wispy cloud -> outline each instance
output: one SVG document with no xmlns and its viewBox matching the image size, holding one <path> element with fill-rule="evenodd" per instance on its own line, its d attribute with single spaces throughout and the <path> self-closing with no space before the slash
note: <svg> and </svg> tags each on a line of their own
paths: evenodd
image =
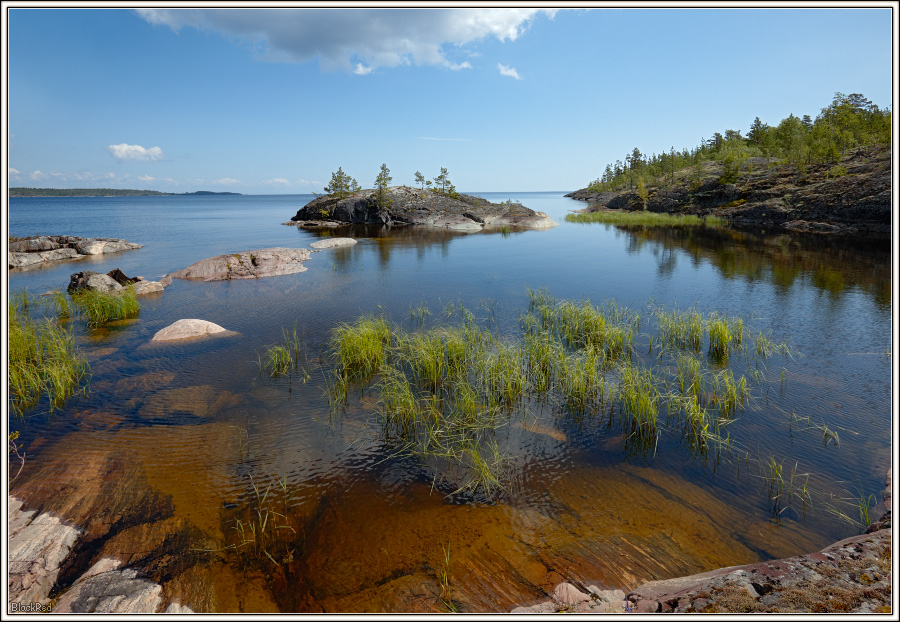
<svg viewBox="0 0 900 622">
<path fill-rule="evenodd" d="M 234 185 L 243 183 L 239 180 L 227 177 L 216 180 L 212 183 L 216 184 L 227 185 Z"/>
<path fill-rule="evenodd" d="M 525 32 L 538 14 L 553 19 L 556 9 L 512 8 L 361 9 L 346 10 L 324 9 L 155 9 L 137 9 L 138 15 L 151 24 L 165 25 L 177 30 L 188 27 L 219 32 L 227 37 L 248 40 L 263 51 L 262 56 L 268 60 L 303 63 L 316 59 L 324 70 L 343 70 L 364 75 L 377 68 L 411 65 L 433 65 L 455 70 L 472 68 L 468 62 L 456 62 L 450 55 L 467 55 L 465 48 L 491 36 L 502 42 L 515 40 Z"/>
<path fill-rule="evenodd" d="M 272 179 L 266 180 L 260 183 L 267 185 L 282 186 L 286 185 L 290 185 L 290 181 L 284 178 L 274 178 Z"/>
<path fill-rule="evenodd" d="M 49 176 L 39 170 L 35 170 L 30 174 L 30 178 L 35 181 L 42 181 L 48 178 Z"/>
<path fill-rule="evenodd" d="M 161 182 L 174 183 L 178 183 L 172 178 L 160 178 L 147 175 L 143 175 L 138 177 L 139 180 L 146 183 Z"/>
<path fill-rule="evenodd" d="M 323 182 L 316 180 L 309 180 L 301 179 L 296 181 L 300 185 L 321 186 Z"/>
<path fill-rule="evenodd" d="M 472 139 L 462 138 L 454 138 L 432 137 L 417 137 L 418 140 L 439 141 L 445 141 L 468 142 L 476 142 Z"/>
<path fill-rule="evenodd" d="M 148 149 L 138 145 L 131 145 L 124 143 L 114 145 L 108 147 L 109 152 L 118 160 L 156 161 L 164 158 L 164 152 L 158 147 L 152 147 Z"/>
<path fill-rule="evenodd" d="M 19 175 L 20 173 L 21 172 L 16 169 L 11 167 L 8 167 L 8 174 L 13 175 Z"/>
<path fill-rule="evenodd" d="M 520 76 L 515 68 L 506 66 L 498 62 L 498 67 L 500 74 L 504 76 L 511 77 L 517 80 L 522 80 L 521 76 Z"/>
</svg>

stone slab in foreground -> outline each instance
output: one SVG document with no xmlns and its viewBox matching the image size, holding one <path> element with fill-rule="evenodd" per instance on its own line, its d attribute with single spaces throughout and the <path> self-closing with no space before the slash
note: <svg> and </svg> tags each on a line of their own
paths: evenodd
<svg viewBox="0 0 900 622">
<path fill-rule="evenodd" d="M 33 604 L 47 605 L 50 601 L 49 595 L 56 582 L 60 569 L 84 531 L 64 522 L 54 514 L 22 510 L 22 500 L 8 494 L 9 548 L 9 590 L 7 608 L 10 612 Z M 160 584 L 139 577 L 135 569 L 123 568 L 120 560 L 103 557 L 76 580 L 58 599 L 53 609 L 55 613 L 194 613 L 189 607 L 172 601 L 162 612 L 165 602 Z"/>
<path fill-rule="evenodd" d="M 311 257 L 311 251 L 307 249 L 275 247 L 271 248 L 220 255 L 202 260 L 168 275 L 173 278 L 212 281 L 257 278 L 290 274 L 306 271 L 303 263 Z"/>
</svg>

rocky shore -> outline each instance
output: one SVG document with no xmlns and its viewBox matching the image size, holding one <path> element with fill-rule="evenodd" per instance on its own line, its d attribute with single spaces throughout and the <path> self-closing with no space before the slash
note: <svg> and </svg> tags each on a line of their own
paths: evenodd
<svg viewBox="0 0 900 622">
<path fill-rule="evenodd" d="M 142 248 L 142 245 L 115 238 L 86 238 L 74 236 L 35 236 L 10 241 L 8 248 L 8 265 L 11 269 L 28 267 L 56 261 L 71 259 L 81 259 L 87 256 L 110 253 Z"/>
<path fill-rule="evenodd" d="M 649 211 L 682 214 L 713 215 L 729 219 L 735 224 L 824 233 L 888 236 L 891 231 L 891 151 L 888 147 L 875 146 L 855 150 L 838 165 L 811 165 L 804 173 L 766 158 L 749 158 L 743 165 L 736 183 L 721 183 L 722 163 L 705 161 L 700 179 L 691 180 L 692 170 L 676 172 L 674 181 L 667 186 L 649 185 L 646 207 L 635 189 L 624 189 L 613 192 L 593 192 L 583 189 L 565 195 L 591 204 L 585 211 L 593 211 L 600 208 L 632 210 L 645 208 Z"/>
<path fill-rule="evenodd" d="M 628 592 L 579 583 L 563 582 L 542 602 L 512 609 L 509 613 L 524 614 L 565 612 L 595 614 L 634 612 L 639 613 L 733 613 L 756 612 L 806 613 L 827 612 L 860 613 L 891 613 L 892 566 L 891 475 L 889 470 L 884 498 L 884 515 L 864 534 L 847 538 L 820 551 L 789 558 L 720 569 L 685 577 L 645 583 Z M 53 611 L 75 613 L 189 613 L 193 610 L 178 597 L 191 590 L 173 590 L 146 576 L 146 565 L 131 566 L 140 560 L 178 558 L 175 550 L 164 552 L 181 541 L 176 536 L 186 527 L 177 519 L 171 518 L 132 527 L 111 538 L 93 555 L 90 564 L 79 563 L 84 570 L 65 582 L 66 588 L 57 592 L 61 571 L 72 570 L 80 541 L 90 538 L 90 532 L 111 527 L 104 521 L 98 523 L 86 513 L 84 525 L 69 524 L 51 511 L 24 510 L 22 500 L 10 495 L 8 501 L 9 547 L 9 611 L 20 606 L 52 606 Z"/>
<path fill-rule="evenodd" d="M 796 613 L 891 613 L 892 567 L 892 535 L 891 518 L 892 498 L 891 471 L 887 472 L 883 503 L 884 515 L 863 534 L 842 540 L 820 551 L 794 557 L 720 569 L 689 576 L 646 583 L 627 593 L 619 590 L 603 590 L 594 585 L 577 587 L 568 582 L 558 585 L 549 599 L 529 606 L 515 608 L 510 613 L 548 613 L 561 612 L 598 614 L 603 613 L 738 613 L 761 612 Z"/>
<path fill-rule="evenodd" d="M 456 199 L 432 191 L 401 186 L 388 188 L 384 201 L 379 203 L 375 190 L 365 190 L 351 193 L 342 198 L 335 195 L 319 196 L 298 211 L 291 221 L 299 226 L 333 226 L 337 224 L 374 224 L 388 226 L 420 225 L 462 231 L 479 231 L 492 228 L 531 229 L 547 229 L 557 225 L 545 213 L 532 210 L 518 203 L 511 202 L 496 204 L 481 198 L 460 193 Z"/>
</svg>

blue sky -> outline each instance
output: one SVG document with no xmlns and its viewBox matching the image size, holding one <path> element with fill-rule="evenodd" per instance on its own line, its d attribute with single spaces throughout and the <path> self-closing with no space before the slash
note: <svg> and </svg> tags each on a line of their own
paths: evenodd
<svg viewBox="0 0 900 622">
<path fill-rule="evenodd" d="M 584 186 L 636 146 L 645 153 L 696 146 L 702 138 L 731 128 L 745 132 L 756 116 L 773 125 L 789 114 L 816 116 L 837 92 L 863 94 L 880 106 L 893 108 L 891 11 L 887 8 L 839 9 L 762 9 L 645 8 L 543 11 L 535 9 L 279 10 L 222 10 L 36 9 L 8 9 L 8 133 L 8 186 L 137 188 L 179 192 L 210 190 L 259 194 L 320 192 L 338 166 L 370 188 L 383 162 L 391 169 L 394 184 L 412 184 L 416 170 L 433 179 L 444 166 L 460 191 L 570 191 Z"/>
</svg>

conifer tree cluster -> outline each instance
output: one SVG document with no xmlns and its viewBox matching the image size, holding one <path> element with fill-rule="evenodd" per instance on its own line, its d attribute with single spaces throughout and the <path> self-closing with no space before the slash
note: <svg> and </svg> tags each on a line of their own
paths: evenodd
<svg viewBox="0 0 900 622">
<path fill-rule="evenodd" d="M 859 93 L 847 95 L 837 92 L 830 106 L 824 107 L 814 121 L 809 115 L 798 117 L 792 114 L 775 126 L 768 126 L 756 116 L 745 137 L 738 131 L 729 129 L 723 134 L 716 132 L 712 139 L 702 139 L 698 147 L 676 151 L 672 146 L 669 151 L 647 156 L 636 147 L 624 159 L 606 165 L 604 173 L 588 185 L 588 191 L 599 192 L 638 188 L 639 180 L 665 187 L 673 183 L 676 171 L 691 167 L 691 177 L 699 179 L 704 161 L 718 161 L 723 165 L 722 183 L 734 183 L 745 161 L 750 157 L 774 158 L 781 164 L 792 166 L 801 174 L 805 174 L 807 167 L 814 164 L 837 164 L 852 148 L 891 143 L 891 110 L 880 108 Z"/>
<path fill-rule="evenodd" d="M 442 195 L 458 199 L 459 195 L 454 185 L 450 180 L 447 168 L 441 167 L 439 175 L 432 180 L 426 180 L 423 174 L 419 171 L 415 171 L 415 183 L 420 186 L 423 190 L 427 189 Z M 324 189 L 326 194 L 335 195 L 339 198 L 343 198 L 349 194 L 361 190 L 359 184 L 339 167 L 337 172 L 332 173 L 330 183 Z M 380 206 L 388 206 L 391 201 L 386 194 L 392 180 L 389 169 L 386 164 L 382 164 L 375 182 L 376 200 Z"/>
</svg>

